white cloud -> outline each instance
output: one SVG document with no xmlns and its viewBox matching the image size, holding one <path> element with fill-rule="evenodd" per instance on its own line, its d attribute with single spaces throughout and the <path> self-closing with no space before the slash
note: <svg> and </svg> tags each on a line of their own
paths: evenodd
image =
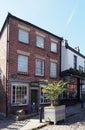
<svg viewBox="0 0 85 130">
<path fill-rule="evenodd" d="M 79 0 L 76 0 L 76 1 L 73 7 L 69 17 L 66 23 L 66 27 L 68 27 L 71 22 L 76 11 L 76 10 L 78 3 Z"/>
</svg>

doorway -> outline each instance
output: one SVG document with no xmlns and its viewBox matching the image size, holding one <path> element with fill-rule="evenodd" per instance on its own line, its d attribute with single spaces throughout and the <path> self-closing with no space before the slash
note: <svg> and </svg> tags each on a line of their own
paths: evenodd
<svg viewBox="0 0 85 130">
<path fill-rule="evenodd" d="M 37 105 L 37 101 L 38 103 L 37 99 L 37 95 L 38 91 L 36 90 L 31 90 L 31 112 L 37 112 L 37 108 L 38 110 Z"/>
</svg>

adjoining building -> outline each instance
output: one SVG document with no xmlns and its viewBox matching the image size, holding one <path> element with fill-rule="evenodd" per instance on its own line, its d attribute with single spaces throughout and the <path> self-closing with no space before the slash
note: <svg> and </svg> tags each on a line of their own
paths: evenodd
<svg viewBox="0 0 85 130">
<path fill-rule="evenodd" d="M 63 93 L 61 97 L 62 97 L 65 103 L 65 100 L 67 104 L 69 104 L 73 102 L 75 103 L 76 101 L 80 101 L 80 99 L 84 99 L 85 97 L 85 56 L 80 53 L 80 51 L 79 47 L 75 47 L 74 49 L 68 45 L 68 44 L 67 40 L 63 40 L 61 50 L 61 76 L 63 80 L 68 82 L 67 88 L 67 92 Z"/>
<path fill-rule="evenodd" d="M 60 76 L 61 64 L 60 66 L 61 60 L 60 61 L 61 53 L 61 43 L 63 39 L 62 38 L 55 35 L 28 22 L 16 17 L 9 13 L 6 19 L 0 32 L 0 105 L 0 114 L 5 115 L 11 114 L 15 113 L 17 109 L 24 109 L 26 113 L 37 112 L 40 106 L 41 105 L 45 105 L 49 103 L 45 98 L 45 97 L 42 91 L 42 84 L 43 84 L 42 80 L 60 80 Z"/>
</svg>

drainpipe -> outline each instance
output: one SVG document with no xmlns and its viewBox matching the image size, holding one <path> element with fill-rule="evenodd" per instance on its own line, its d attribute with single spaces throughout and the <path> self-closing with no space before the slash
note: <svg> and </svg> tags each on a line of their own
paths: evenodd
<svg viewBox="0 0 85 130">
<path fill-rule="evenodd" d="M 62 41 L 60 43 L 60 74 L 59 75 L 61 80 L 61 59 L 62 53 L 61 55 L 62 44 L 63 38 Z"/>
<path fill-rule="evenodd" d="M 6 118 L 8 115 L 8 90 L 7 86 L 8 80 L 8 64 L 9 60 L 8 62 L 9 54 L 9 17 L 8 15 L 7 22 L 7 40 L 6 53 Z"/>
</svg>

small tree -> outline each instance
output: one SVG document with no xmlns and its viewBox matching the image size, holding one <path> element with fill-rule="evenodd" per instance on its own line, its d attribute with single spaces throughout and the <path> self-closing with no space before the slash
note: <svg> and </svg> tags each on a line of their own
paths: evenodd
<svg viewBox="0 0 85 130">
<path fill-rule="evenodd" d="M 46 99 L 49 99 L 51 101 L 51 105 L 52 105 L 57 102 L 58 102 L 59 98 L 59 95 L 65 91 L 66 91 L 65 84 L 66 86 L 67 82 L 64 82 L 61 80 L 57 82 L 55 81 L 51 83 L 47 81 L 45 81 L 49 84 L 47 86 L 43 86 L 43 92 L 45 95 Z"/>
</svg>

